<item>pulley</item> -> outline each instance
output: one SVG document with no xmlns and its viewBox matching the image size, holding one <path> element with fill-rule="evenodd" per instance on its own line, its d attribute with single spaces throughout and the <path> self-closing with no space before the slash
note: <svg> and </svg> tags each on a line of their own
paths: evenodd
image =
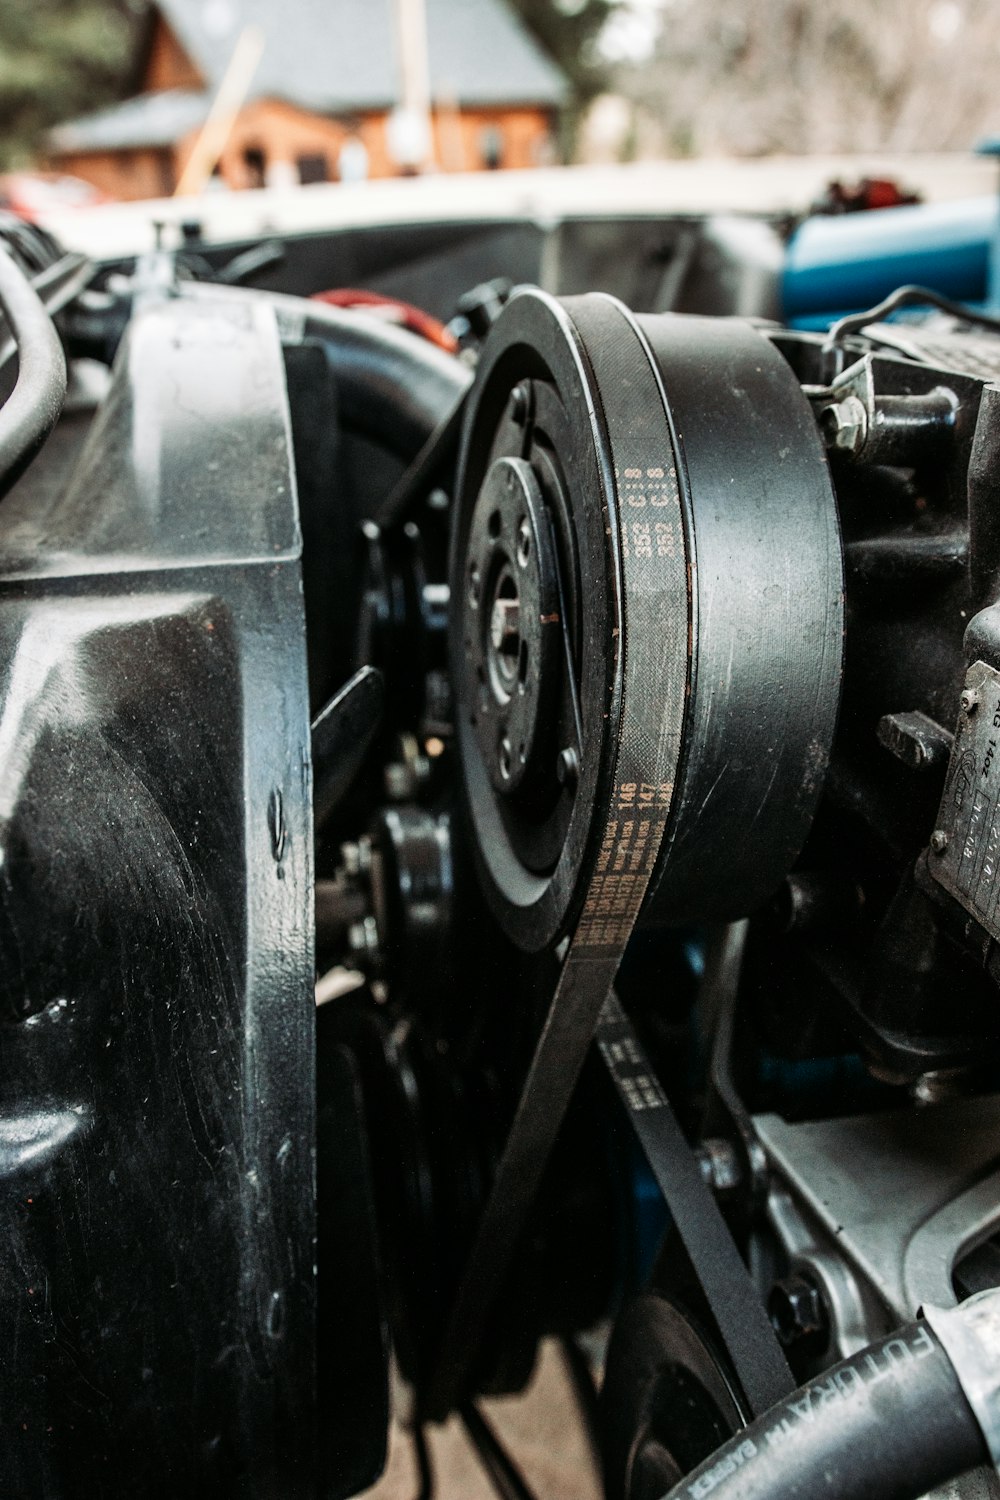
<svg viewBox="0 0 1000 1500">
<path fill-rule="evenodd" d="M 464 790 L 483 890 L 503 930 L 527 952 L 569 937 L 556 987 L 450 1318 L 427 1401 L 431 1414 L 446 1413 L 467 1384 L 474 1355 L 531 1208 L 548 1155 L 637 920 L 667 924 L 745 915 L 773 891 L 801 849 L 821 790 L 835 726 L 842 661 L 842 563 L 835 501 L 815 421 L 792 370 L 761 331 L 737 321 L 635 316 L 604 294 L 557 301 L 535 290 L 513 296 L 485 344 L 463 431 L 451 556 L 451 659 Z"/>
<path fill-rule="evenodd" d="M 750 1420 L 731 1369 L 698 1322 L 679 1302 L 655 1292 L 646 1292 L 629 1303 L 617 1319 L 610 1344 L 601 1401 L 601 1425 L 607 1500 L 660 1500 L 666 1492 Z"/>
<path fill-rule="evenodd" d="M 543 949 L 583 920 L 613 936 L 636 895 L 644 902 L 643 919 L 660 925 L 744 915 L 775 889 L 800 850 L 818 800 L 834 729 L 842 662 L 842 567 L 835 501 L 815 420 L 791 370 L 764 332 L 737 320 L 634 315 L 606 295 L 556 301 L 531 289 L 513 297 L 487 341 L 465 427 L 452 558 L 452 651 L 458 742 L 484 888 L 503 929 L 525 950 Z M 620 742 L 635 774 L 614 778 Z M 640 893 L 640 869 L 649 861 L 648 890 Z"/>
</svg>

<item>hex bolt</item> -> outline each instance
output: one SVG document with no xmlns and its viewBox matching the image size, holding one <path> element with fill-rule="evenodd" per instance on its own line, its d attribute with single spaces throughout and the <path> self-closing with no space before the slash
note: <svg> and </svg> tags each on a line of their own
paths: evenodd
<svg viewBox="0 0 1000 1500">
<path fill-rule="evenodd" d="M 579 773 L 579 760 L 577 752 L 574 747 L 566 747 L 560 751 L 557 759 L 556 772 L 558 783 L 563 786 L 571 786 L 575 784 Z"/>
<path fill-rule="evenodd" d="M 511 414 L 512 419 L 519 425 L 523 425 L 527 418 L 529 403 L 528 389 L 524 383 L 520 383 L 512 389 L 510 398 Z"/>
<path fill-rule="evenodd" d="M 949 836 L 945 830 L 937 829 L 933 831 L 930 840 L 930 847 L 934 853 L 940 855 L 944 853 L 948 846 L 949 842 Z"/>
<path fill-rule="evenodd" d="M 772 1287 L 768 1300 L 768 1315 L 780 1343 L 787 1349 L 809 1342 L 817 1352 L 828 1341 L 830 1325 L 829 1316 L 820 1287 L 812 1277 L 800 1271 L 778 1281 Z"/>
<path fill-rule="evenodd" d="M 730 1141 L 720 1137 L 707 1137 L 694 1153 L 704 1182 L 716 1193 L 729 1192 L 739 1186 L 743 1176 L 740 1160 L 734 1146 Z"/>
<path fill-rule="evenodd" d="M 865 405 L 856 395 L 848 394 L 844 399 L 834 402 L 822 410 L 820 424 L 827 446 L 857 454 L 864 446 L 868 433 L 868 419 Z"/>
<path fill-rule="evenodd" d="M 478 566 L 473 563 L 469 573 L 468 591 L 470 603 L 474 606 L 478 606 L 481 595 L 481 580 Z"/>
<path fill-rule="evenodd" d="M 977 710 L 979 702 L 979 697 L 977 691 L 970 689 L 964 689 L 960 696 L 960 708 L 963 713 L 968 716 L 972 716 Z"/>
</svg>

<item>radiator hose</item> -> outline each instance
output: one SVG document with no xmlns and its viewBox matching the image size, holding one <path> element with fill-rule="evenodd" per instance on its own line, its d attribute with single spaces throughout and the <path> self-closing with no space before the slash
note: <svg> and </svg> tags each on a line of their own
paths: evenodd
<svg viewBox="0 0 1000 1500">
<path fill-rule="evenodd" d="M 847 1358 L 796 1391 L 734 1437 L 673 1488 L 663 1500 L 815 1500 L 914 1500 L 968 1470 L 1000 1458 L 1000 1291 L 989 1291 L 947 1312 L 928 1310 L 927 1317 Z"/>
</svg>

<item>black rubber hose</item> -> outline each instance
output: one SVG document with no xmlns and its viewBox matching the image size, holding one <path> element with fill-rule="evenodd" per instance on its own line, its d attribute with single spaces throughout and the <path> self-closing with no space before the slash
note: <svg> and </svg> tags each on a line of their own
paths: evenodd
<svg viewBox="0 0 1000 1500">
<path fill-rule="evenodd" d="M 473 378 L 466 364 L 418 336 L 365 315 L 299 299 L 280 298 L 307 310 L 303 337 L 322 342 L 330 353 L 336 373 L 341 419 L 349 429 L 364 434 L 408 462 L 449 413 L 459 404 Z"/>
<path fill-rule="evenodd" d="M 0 409 L 0 497 L 7 493 L 45 440 L 61 412 L 67 386 L 66 363 L 62 345 L 48 312 L 25 274 L 6 249 L 0 246 L 0 302 L 18 351 L 18 372 L 14 387 Z"/>
<path fill-rule="evenodd" d="M 283 342 L 317 341 L 325 347 L 336 375 L 340 419 L 346 428 L 366 437 L 409 463 L 463 398 L 473 378 L 466 364 L 417 335 L 360 312 L 344 310 L 310 299 L 258 290 L 251 293 L 227 287 L 193 285 L 184 287 L 186 295 L 264 299 L 275 309 Z"/>
<path fill-rule="evenodd" d="M 668 1500 L 812 1500 L 825 1495 L 831 1500 L 912 1500 L 989 1460 L 985 1441 L 946 1353 L 926 1323 L 916 1323 L 848 1358 L 787 1397 L 720 1448 L 665 1496 Z"/>
</svg>

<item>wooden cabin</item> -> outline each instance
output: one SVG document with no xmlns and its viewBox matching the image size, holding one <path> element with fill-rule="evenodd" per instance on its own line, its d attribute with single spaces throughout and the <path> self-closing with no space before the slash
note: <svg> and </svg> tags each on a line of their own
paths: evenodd
<svg viewBox="0 0 1000 1500">
<path fill-rule="evenodd" d="M 167 196 L 175 189 L 241 40 L 250 30 L 262 43 L 259 60 L 232 121 L 214 172 L 219 186 L 236 189 L 404 175 L 415 170 L 470 171 L 487 167 L 524 169 L 550 160 L 557 113 L 567 93 L 566 80 L 504 0 L 425 0 L 430 131 L 416 148 L 406 138 L 407 113 L 399 109 L 407 60 L 401 56 L 396 0 L 156 0 L 137 69 L 141 90 L 119 104 L 57 126 L 49 135 L 48 163 L 122 200 Z"/>
</svg>

